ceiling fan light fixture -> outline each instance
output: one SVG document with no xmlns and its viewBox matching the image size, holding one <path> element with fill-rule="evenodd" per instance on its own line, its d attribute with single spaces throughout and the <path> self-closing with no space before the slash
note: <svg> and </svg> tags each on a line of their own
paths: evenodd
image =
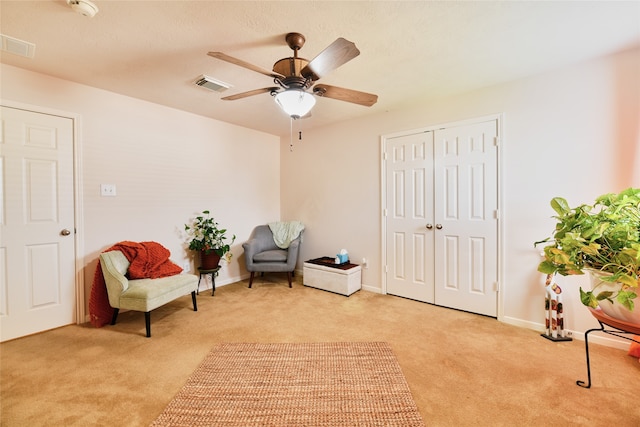
<svg viewBox="0 0 640 427">
<path fill-rule="evenodd" d="M 298 119 L 308 114 L 315 104 L 316 102 L 315 98 L 312 94 L 300 89 L 289 89 L 275 95 L 275 102 L 283 109 L 286 114 L 295 119 Z"/>
</svg>

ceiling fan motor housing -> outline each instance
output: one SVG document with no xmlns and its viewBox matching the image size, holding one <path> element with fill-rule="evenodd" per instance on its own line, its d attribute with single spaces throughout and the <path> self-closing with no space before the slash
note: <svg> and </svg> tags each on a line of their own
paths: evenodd
<svg viewBox="0 0 640 427">
<path fill-rule="evenodd" d="M 301 72 L 304 67 L 310 62 L 303 58 L 296 58 L 290 57 L 281 59 L 273 65 L 273 71 L 277 73 L 281 74 L 285 76 L 301 76 Z"/>
</svg>

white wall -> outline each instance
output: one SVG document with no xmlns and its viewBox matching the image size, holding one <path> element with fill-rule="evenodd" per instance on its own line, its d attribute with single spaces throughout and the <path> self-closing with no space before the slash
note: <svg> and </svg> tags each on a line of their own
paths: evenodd
<svg viewBox="0 0 640 427">
<path fill-rule="evenodd" d="M 80 118 L 79 144 L 83 187 L 82 198 L 83 227 L 80 231 L 84 249 L 80 256 L 84 261 L 85 292 L 88 297 L 99 253 L 120 241 L 157 241 L 169 249 L 174 260 L 181 266 L 193 254 L 184 248 L 183 225 L 196 214 L 206 209 L 210 210 L 221 225 L 237 236 L 231 264 L 221 270 L 216 284 L 231 283 L 246 275 L 241 244 L 246 241 L 254 225 L 280 219 L 280 173 L 279 138 L 274 136 L 120 95 L 8 66 L 1 66 L 2 100 L 78 114 Z M 100 183 L 116 184 L 117 197 L 100 197 Z"/>
<path fill-rule="evenodd" d="M 234 281 L 244 274 L 241 245 L 255 224 L 278 219 L 301 219 L 307 226 L 300 260 L 332 253 L 345 246 L 354 260 L 368 258 L 371 266 L 363 272 L 363 285 L 373 290 L 381 288 L 380 139 L 381 135 L 504 112 L 503 170 L 504 206 L 503 321 L 534 327 L 542 324 L 543 277 L 535 270 L 540 257 L 531 244 L 547 235 L 553 227 L 549 199 L 559 194 L 575 204 L 587 201 L 602 193 L 640 185 L 639 178 L 640 50 L 636 50 L 444 100 L 426 100 L 410 108 L 303 132 L 303 139 L 289 152 L 289 134 L 280 138 L 92 88 L 2 65 L 2 99 L 80 114 L 80 139 L 83 187 L 83 235 L 86 289 L 88 295 L 98 253 L 119 240 L 156 240 L 167 246 L 178 261 L 187 256 L 179 232 L 187 218 L 203 209 L 211 209 L 219 221 L 237 235 L 232 264 L 224 268 L 218 283 Z M 568 329 L 582 332 L 595 324 L 577 300 L 577 288 L 586 278 L 559 278 L 565 297 Z M 99 197 L 99 183 L 117 184 L 117 198 Z M 320 99 L 318 106 L 336 101 Z"/>
<path fill-rule="evenodd" d="M 294 152 L 289 151 L 289 134 L 281 138 L 282 192 L 282 217 L 290 219 L 301 219 L 307 227 L 301 253 L 302 260 L 335 253 L 344 246 L 357 263 L 364 257 L 369 259 L 369 268 L 363 271 L 363 285 L 371 289 L 380 289 L 382 282 L 381 228 L 380 137 L 391 133 L 500 113 L 504 113 L 503 170 L 504 221 L 503 262 L 503 321 L 538 328 L 543 322 L 544 277 L 536 271 L 540 248 L 534 249 L 533 242 L 545 238 L 554 227 L 549 200 L 555 196 L 563 196 L 572 204 L 588 202 L 600 194 L 640 185 L 636 168 L 640 154 L 640 50 L 636 49 L 601 59 L 517 81 L 442 100 L 425 99 L 413 108 L 389 112 L 335 125 L 324 129 L 303 132 L 303 140 L 294 142 Z M 583 331 L 596 324 L 578 300 L 578 286 L 587 284 L 587 277 L 561 278 L 557 280 L 564 290 L 568 330 Z M 337 101 L 321 100 L 326 104 Z"/>
</svg>

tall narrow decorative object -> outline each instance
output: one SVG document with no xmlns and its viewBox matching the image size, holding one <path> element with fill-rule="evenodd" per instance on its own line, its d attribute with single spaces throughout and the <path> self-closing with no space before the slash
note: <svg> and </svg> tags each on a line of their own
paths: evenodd
<svg viewBox="0 0 640 427">
<path fill-rule="evenodd" d="M 570 341 L 573 339 L 565 335 L 567 334 L 564 329 L 564 318 L 562 298 L 562 290 L 560 286 L 552 280 L 554 276 L 551 274 L 546 275 L 545 288 L 546 292 L 545 301 L 545 333 L 541 334 L 544 337 L 553 341 Z"/>
</svg>

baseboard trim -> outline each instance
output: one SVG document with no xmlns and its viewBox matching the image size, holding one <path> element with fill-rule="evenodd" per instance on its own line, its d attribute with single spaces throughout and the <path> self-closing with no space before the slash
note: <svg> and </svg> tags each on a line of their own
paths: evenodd
<svg viewBox="0 0 640 427">
<path fill-rule="evenodd" d="M 616 338 L 610 335 L 595 332 L 590 334 L 589 339 L 590 343 L 593 343 L 622 350 L 628 351 L 631 342 L 622 338 Z M 533 330 L 542 333 L 546 330 L 544 324 L 543 324 L 510 317 L 505 317 L 501 320 L 505 323 Z M 566 330 L 567 335 L 576 340 L 584 341 L 584 332 L 570 330 Z"/>
<path fill-rule="evenodd" d="M 370 286 L 366 285 L 362 285 L 362 290 L 363 290 L 374 293 L 382 294 L 382 292 L 381 288 L 377 287 Z"/>
</svg>

